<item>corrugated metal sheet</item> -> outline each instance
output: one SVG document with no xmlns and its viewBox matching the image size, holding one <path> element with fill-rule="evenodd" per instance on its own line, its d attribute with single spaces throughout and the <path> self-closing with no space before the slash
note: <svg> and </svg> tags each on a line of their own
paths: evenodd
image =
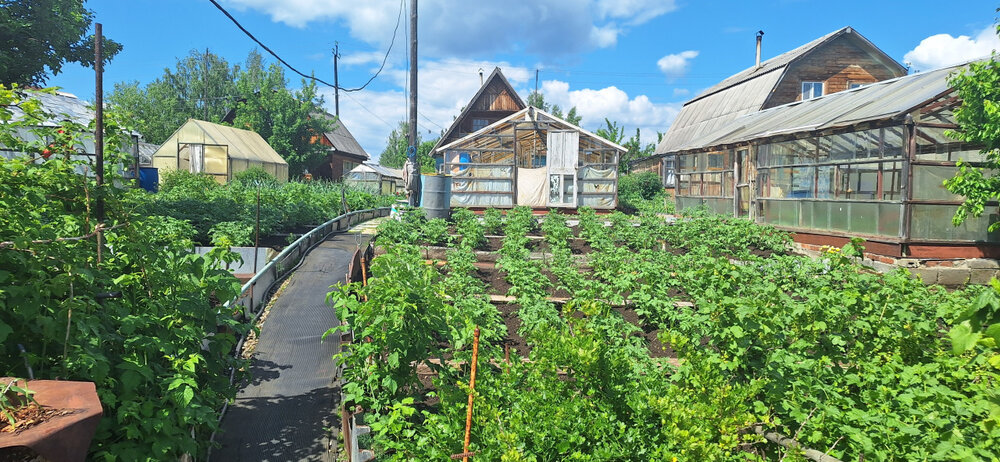
<svg viewBox="0 0 1000 462">
<path fill-rule="evenodd" d="M 875 83 L 847 91 L 839 92 L 743 115 L 733 119 L 728 123 L 674 148 L 673 152 L 706 148 L 724 145 L 741 143 L 786 134 L 842 127 L 869 121 L 886 120 L 920 106 L 948 89 L 948 76 L 966 64 L 962 64 Z"/>
<path fill-rule="evenodd" d="M 351 170 L 351 173 L 376 173 L 383 176 L 398 179 L 402 179 L 402 170 L 385 167 L 376 163 L 366 162 Z"/>
<path fill-rule="evenodd" d="M 730 87 L 700 99 L 692 101 L 684 106 L 657 147 L 656 153 L 673 152 L 688 144 L 693 140 L 710 133 L 713 133 L 739 116 L 760 110 L 767 98 L 782 76 L 781 69 L 772 68 L 771 72 L 758 75 L 754 79 L 739 85 Z"/>
<path fill-rule="evenodd" d="M 784 67 L 793 61 L 803 56 L 822 44 L 842 34 L 853 32 L 852 27 L 844 27 L 816 39 L 799 47 L 765 61 L 759 66 L 752 66 L 726 79 L 704 91 L 690 102 L 693 102 L 713 94 Z"/>
<path fill-rule="evenodd" d="M 82 100 L 71 94 L 59 92 L 52 94 L 34 91 L 27 91 L 28 97 L 39 100 L 45 112 L 50 114 L 49 118 L 41 123 L 42 126 L 60 126 L 63 122 L 68 120 L 86 126 L 93 120 L 95 116 L 90 103 Z M 18 107 L 11 107 L 13 120 L 18 120 L 23 117 L 23 113 Z"/>
<path fill-rule="evenodd" d="M 850 27 L 844 27 L 816 39 L 799 47 L 744 70 L 707 89 L 690 101 L 686 103 L 657 147 L 656 154 L 662 154 L 677 151 L 691 145 L 693 141 L 708 136 L 716 135 L 738 117 L 758 111 L 762 108 L 782 78 L 786 69 L 790 64 L 822 46 L 843 36 L 848 36 L 868 46 L 876 56 L 880 56 L 888 63 L 893 63 L 902 72 L 902 67 Z"/>
</svg>

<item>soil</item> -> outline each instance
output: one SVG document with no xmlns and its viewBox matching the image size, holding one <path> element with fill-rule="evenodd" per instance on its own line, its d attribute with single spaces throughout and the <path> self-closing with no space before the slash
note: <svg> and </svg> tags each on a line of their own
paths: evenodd
<svg viewBox="0 0 1000 462">
<path fill-rule="evenodd" d="M 49 419 L 61 416 L 74 414 L 79 411 L 74 409 L 55 409 L 47 407 L 43 407 L 33 403 L 26 405 L 13 411 L 16 426 L 11 426 L 8 420 L 5 418 L 0 421 L 0 434 L 8 433 L 13 434 L 17 434 L 27 429 L 42 423 Z"/>
<path fill-rule="evenodd" d="M 487 237 L 487 244 L 482 250 L 493 252 L 497 252 L 501 249 L 503 242 L 503 237 Z M 534 251 L 539 247 L 540 240 L 531 239 L 527 242 L 525 246 L 529 251 Z"/>
<path fill-rule="evenodd" d="M 527 357 L 531 347 L 526 343 L 525 339 L 518 334 L 518 330 L 521 326 L 521 321 L 517 314 L 520 305 L 512 304 L 498 304 L 497 308 L 500 312 L 507 329 L 507 336 L 500 342 L 504 347 L 508 348 L 512 356 L 516 356 Z"/>
<path fill-rule="evenodd" d="M 477 266 L 476 271 L 476 276 L 488 286 L 489 294 L 506 295 L 511 286 L 506 280 L 504 276 L 500 270 L 494 267 L 482 268 Z"/>
<path fill-rule="evenodd" d="M 540 272 L 547 277 L 551 284 L 552 289 L 549 293 L 550 297 L 565 298 L 570 298 L 573 296 L 565 288 L 559 287 L 560 283 L 557 276 L 555 275 L 547 269 L 544 269 Z"/>
<path fill-rule="evenodd" d="M 634 309 L 627 307 L 614 308 L 614 310 L 623 316 L 626 321 L 638 327 L 642 330 L 633 334 L 646 340 L 651 358 L 660 358 L 664 357 L 673 358 L 677 358 L 676 354 L 670 346 L 661 342 L 659 338 L 659 334 L 661 330 L 650 325 L 642 323 L 639 316 Z"/>
</svg>

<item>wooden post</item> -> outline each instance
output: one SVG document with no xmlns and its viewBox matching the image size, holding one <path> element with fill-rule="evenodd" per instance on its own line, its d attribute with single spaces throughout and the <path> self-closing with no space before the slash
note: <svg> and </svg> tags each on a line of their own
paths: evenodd
<svg viewBox="0 0 1000 462">
<path fill-rule="evenodd" d="M 466 454 L 463 458 L 463 462 L 468 462 L 468 457 L 470 441 L 473 410 L 475 381 L 476 377 L 478 353 L 478 349 L 480 334 L 480 330 L 477 326 L 474 331 L 473 352 L 471 367 L 470 390 L 468 397 L 467 418 L 464 439 L 463 453 Z"/>
<path fill-rule="evenodd" d="M 418 147 L 417 136 L 417 94 L 418 96 L 417 67 L 418 63 L 417 56 L 417 0 L 411 0 L 410 17 L 410 79 L 409 136 L 410 146 Z M 419 174 L 419 164 L 416 172 Z"/>
<path fill-rule="evenodd" d="M 335 115 L 339 118 L 339 89 L 340 91 L 339 82 L 338 69 L 339 47 L 339 42 L 335 42 L 335 46 L 333 54 L 334 62 L 334 79 L 335 101 Z"/>
<path fill-rule="evenodd" d="M 101 23 L 95 23 L 95 82 L 96 86 L 95 99 L 95 152 L 96 170 L 97 200 L 96 207 L 98 222 L 104 221 L 104 204 L 102 196 L 102 186 L 104 182 L 104 157 L 103 114 L 103 66 L 102 43 L 103 39 Z M 98 235 L 98 243 L 101 239 L 99 233 Z"/>
</svg>

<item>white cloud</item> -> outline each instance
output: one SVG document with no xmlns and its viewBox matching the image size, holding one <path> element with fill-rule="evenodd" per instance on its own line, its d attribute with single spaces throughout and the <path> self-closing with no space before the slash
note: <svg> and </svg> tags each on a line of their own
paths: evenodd
<svg viewBox="0 0 1000 462">
<path fill-rule="evenodd" d="M 526 84 L 533 75 L 533 71 L 523 67 L 513 66 L 507 63 L 476 60 L 448 59 L 421 62 L 418 83 L 418 129 L 423 140 L 436 139 L 442 130 L 447 128 L 480 87 L 479 69 L 483 70 L 484 78 L 488 77 L 495 67 L 499 66 L 508 80 L 517 88 Z M 342 93 L 340 98 L 341 116 L 345 124 L 373 160 L 377 160 L 392 129 L 408 117 L 406 94 L 400 89 L 405 88 L 408 76 L 405 70 L 387 67 L 383 72 L 384 80 L 393 84 L 398 90 L 352 92 L 348 96 Z M 334 113 L 334 103 L 333 90 L 321 89 L 328 112 Z"/>
<path fill-rule="evenodd" d="M 679 77 L 686 73 L 691 60 L 698 56 L 700 52 L 693 50 L 689 50 L 678 53 L 665 55 L 657 61 L 657 65 L 662 72 L 671 78 Z"/>
<path fill-rule="evenodd" d="M 624 91 L 613 86 L 597 89 L 589 89 L 571 90 L 567 82 L 552 80 L 543 82 L 542 89 L 547 103 L 558 104 L 564 112 L 575 106 L 582 119 L 582 127 L 592 131 L 605 126 L 604 118 L 626 127 L 626 137 L 634 135 L 635 128 L 640 128 L 641 144 L 653 143 L 657 141 L 656 133 L 665 131 L 680 110 L 682 103 L 654 103 L 645 95 L 630 96 Z"/>
<path fill-rule="evenodd" d="M 423 139 L 435 139 L 442 130 L 447 128 L 480 87 L 479 69 L 483 69 L 486 78 L 495 66 L 500 66 L 504 74 L 524 99 L 534 85 L 532 69 L 503 63 L 475 60 L 447 59 L 421 63 L 418 95 L 419 103 L 418 128 Z M 654 103 L 645 95 L 632 96 L 613 86 L 600 89 L 571 89 L 567 82 L 551 80 L 542 82 L 540 90 L 544 93 L 547 103 L 560 105 L 564 113 L 575 106 L 579 115 L 583 117 L 583 127 L 592 131 L 604 126 L 604 118 L 623 124 L 632 136 L 636 127 L 640 128 L 643 144 L 656 142 L 656 131 L 664 132 L 678 113 L 681 103 Z M 373 159 L 377 161 L 391 130 L 407 117 L 407 102 L 403 90 L 363 91 L 340 96 L 341 116 L 345 124 Z M 385 69 L 386 79 L 403 88 L 407 75 L 402 69 Z M 322 90 L 328 111 L 333 113 L 333 95 L 331 90 Z"/>
<path fill-rule="evenodd" d="M 685 88 L 674 88 L 673 91 L 673 95 L 676 96 L 686 96 L 690 94 L 690 90 L 689 90 Z"/>
<path fill-rule="evenodd" d="M 602 19 L 607 18 L 624 20 L 631 25 L 638 25 L 646 22 L 656 17 L 673 11 L 677 8 L 674 0 L 597 0 L 596 3 L 597 10 L 600 14 Z"/>
<path fill-rule="evenodd" d="M 910 64 L 913 70 L 926 70 L 943 67 L 975 59 L 989 56 L 992 50 L 1000 49 L 1000 39 L 997 35 L 995 25 L 987 27 L 978 33 L 975 38 L 964 35 L 954 37 L 949 34 L 939 34 L 930 36 L 924 39 L 912 50 L 905 54 L 904 61 Z"/>
<path fill-rule="evenodd" d="M 422 52 L 427 56 L 480 56 L 493 52 L 525 51 L 542 55 L 564 55 L 598 47 L 612 47 L 628 27 L 639 25 L 676 9 L 675 0 L 539 0 L 528 2 L 478 2 L 472 5 L 466 0 L 421 0 L 419 22 Z M 370 0 L 363 2 L 346 2 L 339 0 L 225 0 L 237 10 L 253 9 L 269 15 L 274 21 L 301 28 L 314 21 L 330 21 L 345 25 L 353 37 L 380 48 L 388 44 L 399 13 L 400 3 L 395 0 Z M 404 10 L 402 22 L 406 23 L 410 19 Z"/>
</svg>

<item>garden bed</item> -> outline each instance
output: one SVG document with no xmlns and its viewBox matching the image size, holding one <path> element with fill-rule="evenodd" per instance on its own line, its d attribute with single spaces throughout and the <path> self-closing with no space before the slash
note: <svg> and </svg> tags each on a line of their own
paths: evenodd
<svg viewBox="0 0 1000 462">
<path fill-rule="evenodd" d="M 1000 313 L 1000 299 L 995 292 L 929 290 L 903 273 L 873 274 L 836 251 L 819 261 L 789 254 L 789 235 L 741 220 L 698 214 L 671 223 L 655 216 L 630 217 L 617 213 L 598 218 L 591 210 L 581 209 L 578 227 L 570 228 L 564 215 L 551 213 L 541 223 L 528 211 L 515 209 L 507 213 L 500 232 L 484 233 L 489 223 L 456 210 L 452 239 L 434 240 L 447 225 L 405 217 L 380 228 L 369 286 L 344 289 L 331 296 L 354 331 L 373 340 L 356 346 L 346 361 L 345 397 L 369 411 L 366 420 L 394 430 L 374 434 L 372 450 L 387 459 L 438 460 L 460 451 L 466 409 L 473 328 L 482 329 L 471 446 L 483 460 L 517 459 L 678 460 L 780 460 L 798 451 L 795 447 L 821 448 L 843 460 L 905 458 L 994 457 L 1000 434 L 981 424 L 993 418 L 986 408 L 956 413 L 992 396 L 1000 366 L 985 366 L 995 347 L 974 341 L 953 345 L 951 339 L 985 336 L 961 317 L 983 310 Z M 934 435 L 955 434 L 950 429 L 962 429 L 945 450 Z M 786 447 L 768 435 L 793 435 L 797 445 Z M 984 367 L 955 375 L 971 363 Z"/>
</svg>

